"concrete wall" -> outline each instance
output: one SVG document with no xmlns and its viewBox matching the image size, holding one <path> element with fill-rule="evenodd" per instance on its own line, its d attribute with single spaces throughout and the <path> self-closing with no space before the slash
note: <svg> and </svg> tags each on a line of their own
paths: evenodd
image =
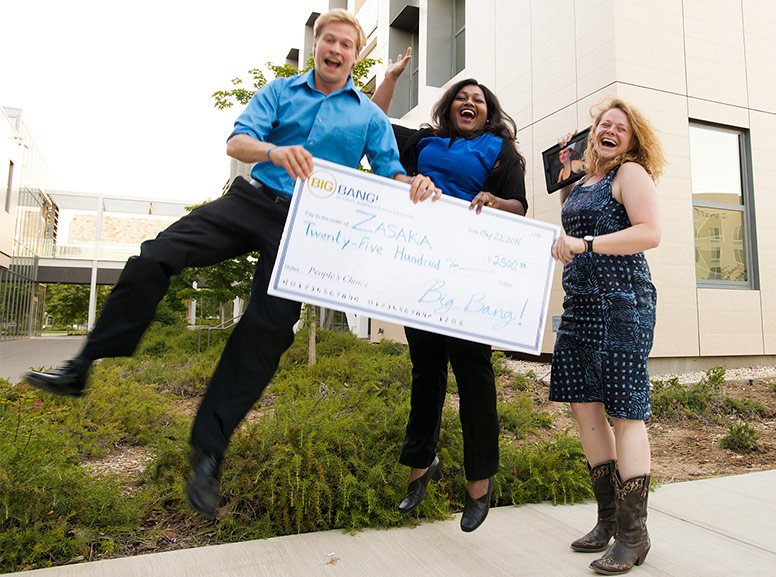
<svg viewBox="0 0 776 577">
<path fill-rule="evenodd" d="M 10 259 L 13 252 L 13 242 L 15 225 L 16 205 L 18 198 L 18 184 L 21 174 L 22 152 L 22 146 L 16 138 L 17 134 L 13 123 L 7 116 L 0 106 L 0 267 L 7 269 L 10 264 Z M 6 191 L 9 180 L 9 168 L 11 161 L 14 166 L 14 176 L 11 191 Z M 6 194 L 10 195 L 7 203 Z"/>
</svg>

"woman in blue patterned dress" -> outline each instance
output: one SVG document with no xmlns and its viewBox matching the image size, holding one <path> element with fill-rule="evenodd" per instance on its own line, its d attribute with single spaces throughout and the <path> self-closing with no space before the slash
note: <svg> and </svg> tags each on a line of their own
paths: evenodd
<svg viewBox="0 0 776 577">
<path fill-rule="evenodd" d="M 499 461 L 499 428 L 496 407 L 496 391 L 490 346 L 417 329 L 405 327 L 412 363 L 411 408 L 399 462 L 410 467 L 410 481 L 406 495 L 398 507 L 402 513 L 409 513 L 423 501 L 429 480 L 440 478 L 440 465 L 436 451 L 447 384 L 448 361 L 452 367 L 457 382 L 460 402 L 459 409 L 464 442 L 464 468 L 467 481 L 464 510 L 461 519 L 461 530 L 468 532 L 475 530 L 486 519 Z M 485 206 L 524 215 L 527 205 L 524 180 L 525 161 L 515 148 L 516 127 L 490 90 L 472 78 L 456 83 L 446 90 L 432 110 L 432 123 L 416 130 L 394 125 L 402 163 L 408 175 L 421 174 L 431 178 L 442 193 L 466 200 L 471 210 L 479 214 Z M 384 80 L 378 88 L 372 100 L 386 112 L 396 83 L 411 55 L 409 48 L 407 54 L 398 56 L 396 64 L 390 62 Z M 421 192 L 411 197 L 414 203 L 425 199 Z"/>
<path fill-rule="evenodd" d="M 661 145 L 647 120 L 629 104 L 613 97 L 595 107 L 585 158 L 586 175 L 578 184 L 561 189 L 563 235 L 557 240 L 552 250 L 555 258 L 563 263 L 564 310 L 553 354 L 550 400 L 568 402 L 577 422 L 598 506 L 598 521 L 593 530 L 570 545 L 576 552 L 604 551 L 613 535 L 616 541 L 591 567 L 602 574 L 620 574 L 643 562 L 651 544 L 646 530 L 647 500 L 650 477 L 650 450 L 645 421 L 652 416 L 647 361 L 652 345 L 655 320 L 656 294 L 643 251 L 658 246 L 661 231 L 655 183 L 665 163 Z"/>
</svg>

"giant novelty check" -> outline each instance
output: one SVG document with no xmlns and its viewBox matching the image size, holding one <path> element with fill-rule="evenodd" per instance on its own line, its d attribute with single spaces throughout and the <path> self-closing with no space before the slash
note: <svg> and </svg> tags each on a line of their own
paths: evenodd
<svg viewBox="0 0 776 577">
<path fill-rule="evenodd" d="M 439 201 L 410 202 L 408 185 L 315 158 L 314 172 L 305 182 L 297 181 L 269 289 L 271 295 L 381 319 L 428 331 L 533 354 L 540 354 L 554 267 L 550 248 L 558 235 L 559 227 L 487 207 L 479 214 L 468 208 L 470 203 L 444 195 Z"/>
</svg>

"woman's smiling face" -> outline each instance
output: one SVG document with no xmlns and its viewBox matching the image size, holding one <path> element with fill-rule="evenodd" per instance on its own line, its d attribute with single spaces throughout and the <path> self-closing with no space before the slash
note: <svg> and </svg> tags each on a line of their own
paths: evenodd
<svg viewBox="0 0 776 577">
<path fill-rule="evenodd" d="M 464 135 L 476 133 L 482 129 L 486 123 L 487 119 L 488 111 L 484 93 L 480 87 L 472 84 L 464 86 L 459 90 L 450 106 L 449 115 L 450 120 L 458 133 Z"/>
<path fill-rule="evenodd" d="M 599 156 L 605 159 L 611 159 L 627 152 L 631 149 L 633 141 L 633 135 L 631 123 L 627 115 L 623 111 L 618 108 L 612 108 L 604 113 L 596 129 L 596 143 Z"/>
</svg>

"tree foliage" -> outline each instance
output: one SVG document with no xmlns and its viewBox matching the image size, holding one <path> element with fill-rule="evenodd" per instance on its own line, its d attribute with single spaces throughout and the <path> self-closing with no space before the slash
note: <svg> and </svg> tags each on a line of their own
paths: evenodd
<svg viewBox="0 0 776 577">
<path fill-rule="evenodd" d="M 221 110 L 232 107 L 235 103 L 243 105 L 247 105 L 253 95 L 268 82 L 263 71 L 258 68 L 253 68 L 247 72 L 251 77 L 250 88 L 246 88 L 242 79 L 238 77 L 232 79 L 233 88 L 226 90 L 220 90 L 213 93 L 214 106 Z M 277 65 L 270 62 L 266 63 L 267 68 L 271 71 L 275 78 L 288 77 L 311 70 L 314 66 L 314 61 L 311 54 L 302 70 L 288 64 Z M 356 86 L 359 90 L 364 90 L 370 69 L 381 60 L 366 58 L 359 61 L 355 66 L 351 75 Z"/>
<path fill-rule="evenodd" d="M 74 325 L 85 324 L 88 318 L 88 313 L 90 286 L 73 284 L 49 284 L 46 288 L 45 306 L 44 308 L 45 314 L 53 316 L 57 325 Z M 97 286 L 97 311 L 100 311 L 111 288 L 106 286 Z"/>
</svg>

